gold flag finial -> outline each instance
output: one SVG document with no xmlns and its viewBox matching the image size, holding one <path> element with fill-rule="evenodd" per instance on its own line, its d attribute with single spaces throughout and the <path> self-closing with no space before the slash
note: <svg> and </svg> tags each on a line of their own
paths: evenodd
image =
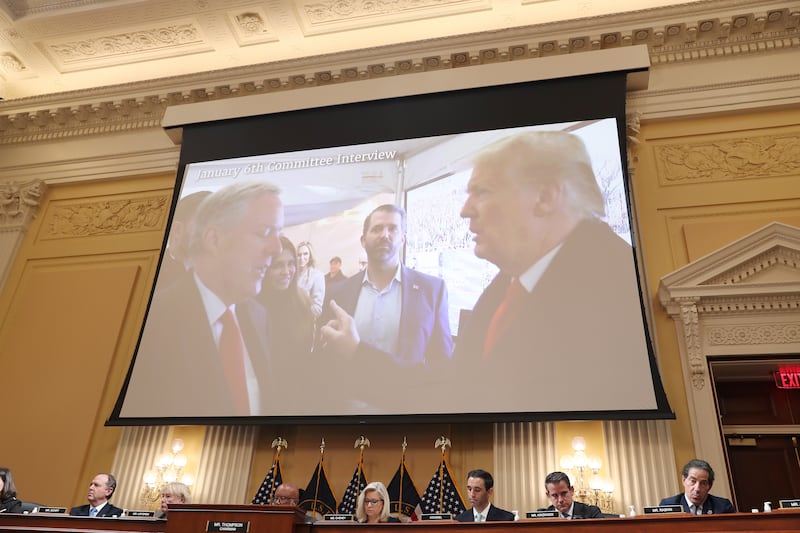
<svg viewBox="0 0 800 533">
<path fill-rule="evenodd" d="M 279 436 L 273 440 L 271 446 L 272 448 L 276 448 L 276 455 L 280 455 L 281 449 L 288 449 L 288 442 L 282 437 Z"/>
<path fill-rule="evenodd" d="M 437 439 L 435 443 L 435 447 L 441 449 L 443 456 L 445 453 L 447 448 L 452 446 L 450 439 L 444 436 L 442 436 Z"/>
<path fill-rule="evenodd" d="M 354 448 L 358 448 L 363 452 L 364 448 L 366 447 L 370 447 L 371 444 L 369 440 L 362 435 L 355 441 Z"/>
</svg>

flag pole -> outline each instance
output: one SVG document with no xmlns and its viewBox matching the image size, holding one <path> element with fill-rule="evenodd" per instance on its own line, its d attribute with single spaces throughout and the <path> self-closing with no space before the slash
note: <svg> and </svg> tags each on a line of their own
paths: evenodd
<svg viewBox="0 0 800 533">
<path fill-rule="evenodd" d="M 279 436 L 272 441 L 271 447 L 276 449 L 273 459 L 272 467 L 273 471 L 280 458 L 280 454 L 282 449 L 288 448 L 288 443 L 285 439 Z M 276 476 L 274 474 L 270 483 L 269 498 L 268 502 L 272 503 L 275 489 Z"/>
<path fill-rule="evenodd" d="M 321 441 L 320 448 L 320 459 L 318 463 L 317 477 L 316 482 L 312 510 L 315 514 L 317 512 L 317 508 L 319 489 L 320 479 L 321 475 L 322 463 L 324 459 L 324 450 L 326 445 L 325 445 L 324 436 Z"/>
<path fill-rule="evenodd" d="M 360 486 L 360 481 L 363 474 L 363 462 L 364 448 L 371 445 L 370 441 L 362 435 L 355 441 L 354 448 L 359 448 L 360 452 L 359 451 L 358 470 L 358 476 L 359 484 Z"/>
<path fill-rule="evenodd" d="M 399 503 L 399 507 L 398 508 L 400 512 L 397 514 L 402 514 L 401 510 L 403 499 L 403 493 L 405 470 L 405 454 L 407 446 L 407 439 L 405 435 L 401 446 L 402 448 L 400 471 Z"/>
<path fill-rule="evenodd" d="M 441 459 L 439 467 L 439 512 L 442 513 L 444 508 L 443 498 L 444 496 L 444 473 L 443 471 L 444 467 L 445 455 L 447 447 L 451 447 L 451 440 L 444 436 L 441 436 L 436 440 L 435 445 L 436 448 L 441 448 Z"/>
</svg>

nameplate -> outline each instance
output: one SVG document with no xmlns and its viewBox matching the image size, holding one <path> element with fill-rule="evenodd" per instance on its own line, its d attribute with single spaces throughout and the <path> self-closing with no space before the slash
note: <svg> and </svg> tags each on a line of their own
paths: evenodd
<svg viewBox="0 0 800 533">
<path fill-rule="evenodd" d="M 449 513 L 426 513 L 421 515 L 421 520 L 439 521 L 442 520 L 451 520 L 453 516 Z"/>
<path fill-rule="evenodd" d="M 800 499 L 791 499 L 787 500 L 779 500 L 779 508 L 785 508 L 789 509 L 796 508 L 800 508 Z"/>
<path fill-rule="evenodd" d="M 210 533 L 213 532 L 228 532 L 245 533 L 249 531 L 250 522 L 248 521 L 243 522 L 239 521 L 208 521 L 206 531 Z"/>
<path fill-rule="evenodd" d="M 67 511 L 66 507 L 39 507 L 36 513 L 57 514 L 63 514 Z"/>
<path fill-rule="evenodd" d="M 542 511 L 534 511 L 526 513 L 526 518 L 559 518 L 559 510 L 544 510 Z"/>
<path fill-rule="evenodd" d="M 652 514 L 675 513 L 682 513 L 685 511 L 681 505 L 666 505 L 664 506 L 644 506 L 643 509 L 644 514 Z"/>
<path fill-rule="evenodd" d="M 353 521 L 355 517 L 351 514 L 325 514 L 324 517 L 324 521 Z"/>
<path fill-rule="evenodd" d="M 155 511 L 149 510 L 128 510 L 125 512 L 125 516 L 130 517 L 155 517 Z"/>
</svg>

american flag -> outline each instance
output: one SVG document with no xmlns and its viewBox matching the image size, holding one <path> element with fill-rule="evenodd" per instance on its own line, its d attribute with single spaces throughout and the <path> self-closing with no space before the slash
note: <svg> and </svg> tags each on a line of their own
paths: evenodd
<svg viewBox="0 0 800 533">
<path fill-rule="evenodd" d="M 421 513 L 421 509 L 420 505 L 421 501 L 418 491 L 409 473 L 403 457 L 397 471 L 388 486 L 387 489 L 390 501 L 390 512 L 393 514 L 402 515 L 409 518 L 413 521 L 418 520 Z"/>
<path fill-rule="evenodd" d="M 440 464 L 428 485 L 422 497 L 422 501 L 421 506 L 423 513 L 449 513 L 456 515 L 466 510 L 463 500 L 457 487 L 453 482 L 449 467 L 446 461 L 443 458 Z"/>
<path fill-rule="evenodd" d="M 271 505 L 275 489 L 282 483 L 282 475 L 281 470 L 280 457 L 277 457 L 273 463 L 259 489 L 252 501 L 252 504 L 261 505 Z"/>
<path fill-rule="evenodd" d="M 366 485 L 367 483 L 363 467 L 363 460 L 360 456 L 358 464 L 351 480 L 347 487 L 342 500 L 339 505 L 337 513 L 341 514 L 355 514 L 357 497 Z"/>
</svg>

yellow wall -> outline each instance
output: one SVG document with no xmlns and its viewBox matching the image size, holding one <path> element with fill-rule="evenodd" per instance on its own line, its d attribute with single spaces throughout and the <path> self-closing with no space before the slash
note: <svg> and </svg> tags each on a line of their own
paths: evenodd
<svg viewBox="0 0 800 533">
<path fill-rule="evenodd" d="M 695 455 L 675 327 L 658 301 L 657 295 L 659 279 L 680 267 L 773 221 L 800 226 L 800 175 L 797 168 L 800 155 L 795 147 L 800 145 L 800 110 L 783 109 L 721 116 L 668 121 L 642 125 L 633 184 L 651 307 L 654 311 L 655 337 L 662 377 L 676 420 L 672 425 L 676 462 L 679 468 Z"/>
<path fill-rule="evenodd" d="M 86 485 L 95 472 L 111 468 L 120 431 L 104 426 L 122 385 L 144 313 L 163 236 L 174 175 L 134 177 L 111 182 L 51 186 L 16 258 L 0 300 L 0 357 L 6 402 L 0 460 L 14 470 L 22 498 L 53 505 L 72 505 L 84 502 Z M 694 455 L 674 326 L 657 301 L 658 279 L 686 263 L 774 220 L 800 226 L 800 179 L 780 165 L 768 165 L 738 141 L 765 143 L 769 138 L 800 136 L 800 110 L 778 111 L 642 124 L 633 185 L 658 356 L 667 393 L 677 418 L 673 425 L 676 460 L 680 465 Z M 340 492 L 350 479 L 358 457 L 353 442 L 362 433 L 373 442 L 365 457 L 368 478 L 388 482 L 398 465 L 404 435 L 409 443 L 408 465 L 421 491 L 429 481 L 441 453 L 432 446 L 437 436 L 446 435 L 454 442 L 449 459 L 458 480 L 471 468 L 492 468 L 492 429 L 490 424 L 464 425 L 352 426 L 263 426 L 260 431 L 247 494 L 254 494 L 272 460 L 271 440 L 280 435 L 290 442 L 284 453 L 284 478 L 303 486 L 318 458 L 320 438 L 325 437 L 327 469 L 334 489 Z M 726 172 L 709 172 L 709 162 L 697 161 L 693 156 L 732 149 Z M 594 454 L 605 455 L 598 422 L 581 428 Z M 575 425 L 557 424 L 560 451 L 575 434 Z M 201 443 L 201 428 L 175 428 L 174 435 L 189 435 L 193 448 Z M 687 145 L 698 153 L 677 163 L 665 158 L 665 150 L 685 155 Z"/>
<path fill-rule="evenodd" d="M 70 505 L 84 502 L 89 481 L 96 472 L 110 469 L 121 430 L 105 426 L 125 377 L 151 287 L 171 199 L 174 176 L 154 176 L 100 184 L 51 186 L 26 236 L 0 299 L 0 364 L 4 381 L 3 437 L 0 441 L 0 459 L 13 470 L 21 498 L 51 505 Z"/>
</svg>

